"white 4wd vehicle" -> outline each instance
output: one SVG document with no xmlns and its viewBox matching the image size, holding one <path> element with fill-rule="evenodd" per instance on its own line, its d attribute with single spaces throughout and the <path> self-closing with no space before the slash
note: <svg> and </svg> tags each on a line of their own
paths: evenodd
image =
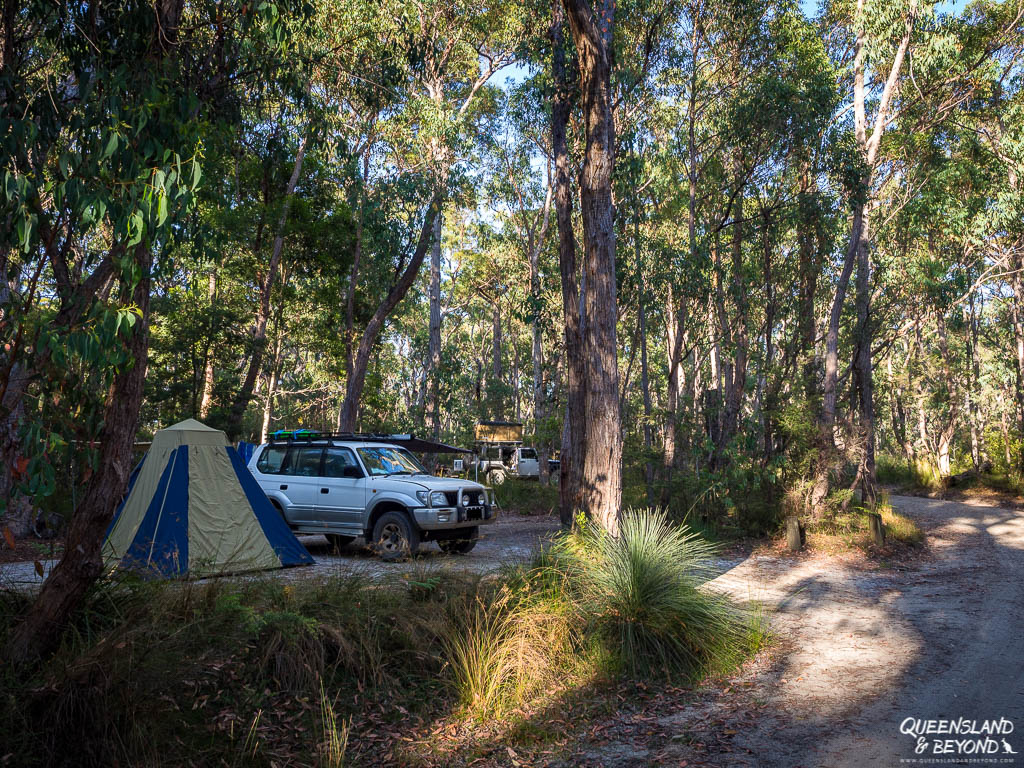
<svg viewBox="0 0 1024 768">
<path fill-rule="evenodd" d="M 500 485 L 509 476 L 539 479 L 539 465 L 537 451 L 533 448 L 514 445 L 485 445 L 480 448 L 480 458 L 477 464 L 477 470 L 485 476 L 489 485 Z"/>
<path fill-rule="evenodd" d="M 384 438 L 318 436 L 275 440 L 257 447 L 247 465 L 266 495 L 294 532 L 323 534 L 337 547 L 361 536 L 385 559 L 397 559 L 416 552 L 422 541 L 436 541 L 445 553 L 467 553 L 475 546 L 479 526 L 493 522 L 496 516 L 489 490 L 476 482 L 433 477 L 407 449 Z"/>
</svg>

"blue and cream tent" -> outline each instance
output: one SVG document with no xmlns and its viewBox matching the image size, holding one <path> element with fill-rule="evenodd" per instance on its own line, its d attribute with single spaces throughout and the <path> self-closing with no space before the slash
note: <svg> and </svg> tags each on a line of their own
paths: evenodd
<svg viewBox="0 0 1024 768">
<path fill-rule="evenodd" d="M 146 456 L 132 474 L 127 493 L 107 531 L 103 554 L 107 570 L 128 569 L 152 577 L 201 576 L 259 570 L 313 563 L 312 559 L 271 504 L 225 435 L 190 418 L 156 433 Z"/>
</svg>

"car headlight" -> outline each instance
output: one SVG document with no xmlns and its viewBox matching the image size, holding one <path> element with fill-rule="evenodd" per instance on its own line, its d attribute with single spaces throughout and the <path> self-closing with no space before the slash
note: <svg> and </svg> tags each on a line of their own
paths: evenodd
<svg viewBox="0 0 1024 768">
<path fill-rule="evenodd" d="M 434 507 L 442 507 L 447 506 L 447 499 L 444 493 L 440 491 L 435 491 L 430 494 L 430 505 Z"/>
<path fill-rule="evenodd" d="M 429 491 L 423 490 L 416 491 L 416 495 L 422 505 L 426 506 L 430 506 L 430 502 L 429 499 L 430 495 Z"/>
</svg>

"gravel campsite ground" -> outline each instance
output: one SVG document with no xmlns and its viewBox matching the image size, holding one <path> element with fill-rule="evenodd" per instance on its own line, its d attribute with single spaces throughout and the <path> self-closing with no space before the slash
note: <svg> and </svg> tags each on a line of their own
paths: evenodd
<svg viewBox="0 0 1024 768">
<path fill-rule="evenodd" d="M 786 555 L 772 548 L 734 554 L 716 562 L 721 574 L 709 583 L 743 601 L 759 602 L 769 611 L 775 642 L 731 679 L 711 681 L 705 688 L 638 698 L 600 720 L 568 728 L 556 751 L 527 757 L 502 749 L 488 756 L 485 764 L 629 766 L 655 765 L 758 766 L 898 766 L 902 758 L 914 758 L 915 739 L 899 732 L 904 718 L 1010 719 L 1016 725 L 1007 744 L 1024 759 L 1024 512 L 990 505 L 895 496 L 892 504 L 926 530 L 926 544 L 916 557 L 889 561 L 867 558 L 862 553 Z M 413 564 L 382 564 L 356 542 L 335 555 L 320 537 L 302 537 L 318 565 L 279 572 L 282 578 L 301 580 L 357 571 L 372 577 L 449 568 L 486 572 L 527 556 L 559 527 L 555 518 L 506 515 L 490 529 L 468 557 L 445 557 L 431 544 Z M 40 579 L 33 562 L 0 565 L 0 585 L 31 589 Z M 1012 765 L 1012 753 L 998 755 L 1002 765 Z"/>
</svg>

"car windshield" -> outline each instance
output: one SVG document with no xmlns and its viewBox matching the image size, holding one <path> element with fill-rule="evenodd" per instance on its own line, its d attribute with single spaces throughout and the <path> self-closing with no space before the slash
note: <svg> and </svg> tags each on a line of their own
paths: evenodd
<svg viewBox="0 0 1024 768">
<path fill-rule="evenodd" d="M 415 474 L 426 473 L 425 468 L 408 452 L 397 448 L 385 446 L 375 446 L 371 447 L 361 447 L 357 449 L 366 469 L 374 476 L 402 474 Z"/>
</svg>

